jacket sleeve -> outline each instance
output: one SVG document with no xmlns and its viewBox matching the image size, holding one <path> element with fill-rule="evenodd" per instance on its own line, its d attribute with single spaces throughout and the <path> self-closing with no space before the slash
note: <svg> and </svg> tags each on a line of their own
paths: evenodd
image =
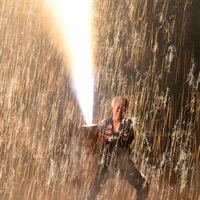
<svg viewBox="0 0 200 200">
<path fill-rule="evenodd" d="M 130 125 L 129 133 L 128 142 L 129 146 L 130 145 L 134 139 L 134 131 L 133 126 Z"/>
<path fill-rule="evenodd" d="M 132 142 L 134 139 L 134 130 L 132 125 L 132 121 L 130 119 L 126 119 L 123 123 L 122 130 L 122 136 L 121 138 L 124 143 L 126 147 L 129 147 Z"/>
</svg>

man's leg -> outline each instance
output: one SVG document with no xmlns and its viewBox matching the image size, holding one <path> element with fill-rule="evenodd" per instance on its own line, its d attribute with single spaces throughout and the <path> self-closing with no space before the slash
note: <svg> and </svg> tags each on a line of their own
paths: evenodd
<svg viewBox="0 0 200 200">
<path fill-rule="evenodd" d="M 102 187 L 110 177 L 110 175 L 107 167 L 104 167 L 104 168 L 100 170 L 100 166 L 99 169 L 98 169 L 93 182 L 90 198 L 90 200 L 95 200 L 100 191 Z"/>
<path fill-rule="evenodd" d="M 137 191 L 136 196 L 137 194 L 137 199 L 140 200 L 146 199 L 148 194 L 148 188 L 149 188 L 148 184 L 145 179 L 136 168 L 133 162 L 130 157 L 130 155 L 123 150 L 121 149 L 120 151 L 120 148 L 118 152 L 121 172 L 120 179 L 124 179 L 128 181 L 130 184 L 134 186 L 134 187 Z"/>
<path fill-rule="evenodd" d="M 146 199 L 148 195 L 148 184 L 145 179 L 135 167 L 134 164 L 130 158 L 127 163 L 128 166 L 126 167 L 129 169 L 125 170 L 122 169 L 122 174 L 121 174 L 124 179 L 128 181 L 131 185 L 133 185 L 137 192 L 136 194 L 138 199 L 143 200 L 141 199 Z"/>
</svg>

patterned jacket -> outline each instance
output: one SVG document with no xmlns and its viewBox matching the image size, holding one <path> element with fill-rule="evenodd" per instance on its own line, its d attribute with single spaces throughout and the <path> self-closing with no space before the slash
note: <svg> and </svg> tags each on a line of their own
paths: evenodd
<svg viewBox="0 0 200 200">
<path fill-rule="evenodd" d="M 98 124 L 98 131 L 103 134 L 107 136 L 110 136 L 109 141 L 106 142 L 107 147 L 109 144 L 109 152 L 112 152 L 114 147 L 116 147 L 116 145 L 119 147 L 124 147 L 124 149 L 128 150 L 130 149 L 130 145 L 134 139 L 134 132 L 132 126 L 132 121 L 129 119 L 123 119 L 120 124 L 118 131 L 119 132 L 113 132 L 112 129 L 113 124 L 112 122 L 112 118 L 108 118 L 108 119 L 101 120 Z"/>
</svg>

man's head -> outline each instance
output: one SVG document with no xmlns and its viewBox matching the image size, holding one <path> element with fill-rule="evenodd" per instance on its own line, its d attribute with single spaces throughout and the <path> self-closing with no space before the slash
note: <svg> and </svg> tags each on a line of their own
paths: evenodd
<svg viewBox="0 0 200 200">
<path fill-rule="evenodd" d="M 127 98 L 126 98 L 122 96 L 117 96 L 113 98 L 111 105 L 112 109 L 113 117 L 114 118 L 118 120 L 122 120 L 124 117 L 128 108 L 128 102 Z"/>
</svg>

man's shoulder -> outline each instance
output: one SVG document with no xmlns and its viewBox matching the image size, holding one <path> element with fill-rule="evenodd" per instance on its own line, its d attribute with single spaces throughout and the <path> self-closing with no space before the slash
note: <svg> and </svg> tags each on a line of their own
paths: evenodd
<svg viewBox="0 0 200 200">
<path fill-rule="evenodd" d="M 104 129 L 110 122 L 111 118 L 106 118 L 108 119 L 104 119 L 98 122 L 97 127 L 100 132 L 101 132 L 103 127 Z"/>
<path fill-rule="evenodd" d="M 130 126 L 131 127 L 133 123 L 133 122 L 131 118 L 125 118 L 122 120 L 122 124 L 128 126 Z"/>
<path fill-rule="evenodd" d="M 98 122 L 98 126 L 102 126 L 108 124 L 110 120 L 110 118 L 106 118 L 108 119 L 103 119 Z"/>
</svg>

